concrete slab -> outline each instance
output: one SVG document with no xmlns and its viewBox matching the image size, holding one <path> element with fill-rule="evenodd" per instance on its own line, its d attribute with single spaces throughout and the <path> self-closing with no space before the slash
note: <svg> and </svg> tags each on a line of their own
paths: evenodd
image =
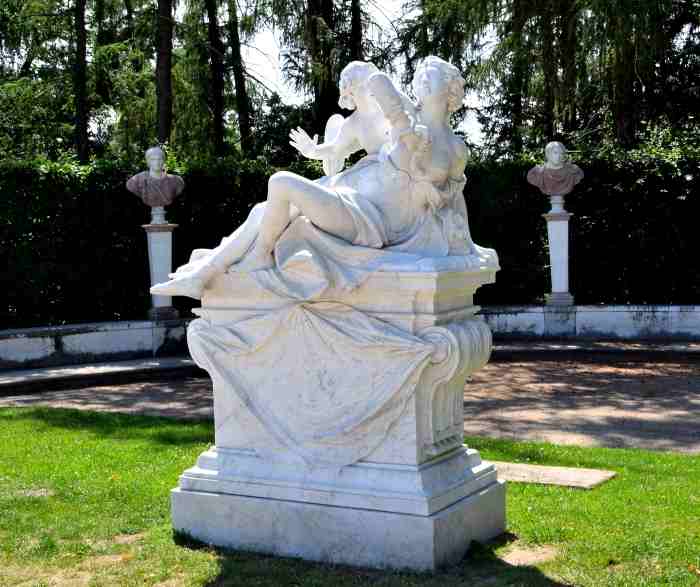
<svg viewBox="0 0 700 587">
<path fill-rule="evenodd" d="M 493 461 L 489 461 L 495 465 L 500 480 L 524 483 L 544 484 L 587 489 L 592 489 L 616 476 L 615 471 L 592 469 L 534 465 L 528 464 Z"/>
</svg>

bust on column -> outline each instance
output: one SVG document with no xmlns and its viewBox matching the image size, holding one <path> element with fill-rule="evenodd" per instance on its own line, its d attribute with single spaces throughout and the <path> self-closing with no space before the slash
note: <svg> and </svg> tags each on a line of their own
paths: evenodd
<svg viewBox="0 0 700 587">
<path fill-rule="evenodd" d="M 583 171 L 577 166 L 569 162 L 566 148 L 561 142 L 554 141 L 547 144 L 545 148 L 545 163 L 534 167 L 528 172 L 527 180 L 544 194 L 550 197 L 551 210 L 544 216 L 547 221 L 552 285 L 552 293 L 547 296 L 547 304 L 552 305 L 573 305 L 573 297 L 569 291 L 568 264 L 568 225 L 571 214 L 564 209 L 564 199 L 583 178 Z"/>
<path fill-rule="evenodd" d="M 161 147 L 155 146 L 147 150 L 144 155 L 149 169 L 132 176 L 126 183 L 127 189 L 140 198 L 151 210 L 151 223 L 142 225 L 147 234 L 151 285 L 165 281 L 172 269 L 172 232 L 178 225 L 168 223 L 165 216 L 165 206 L 170 205 L 183 190 L 185 185 L 181 177 L 167 173 L 165 166 L 165 155 Z M 172 296 L 152 295 L 152 308 L 149 312 L 150 318 L 158 320 L 176 318 L 178 313 L 172 306 Z"/>
</svg>

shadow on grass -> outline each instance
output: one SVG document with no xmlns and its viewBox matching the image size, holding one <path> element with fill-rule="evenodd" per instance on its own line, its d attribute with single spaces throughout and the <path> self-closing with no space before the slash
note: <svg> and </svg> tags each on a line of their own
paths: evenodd
<svg viewBox="0 0 700 587">
<path fill-rule="evenodd" d="M 245 586 L 252 584 L 273 586 L 286 585 L 304 586 L 331 585 L 338 587 L 372 585 L 410 587 L 451 587 L 464 586 L 477 587 L 481 585 L 492 587 L 518 586 L 547 587 L 568 587 L 568 585 L 549 578 L 534 566 L 515 566 L 507 563 L 497 556 L 496 549 L 517 539 L 513 534 L 506 533 L 487 544 L 473 543 L 461 563 L 433 572 L 424 573 L 351 567 L 346 565 L 310 562 L 303 560 L 214 547 L 203 543 L 184 533 L 173 532 L 173 539 L 177 545 L 185 548 L 210 552 L 217 557 L 220 571 L 216 578 L 206 583 L 206 587 Z"/>
<path fill-rule="evenodd" d="M 21 421 L 32 422 L 32 428 L 40 432 L 43 426 L 47 428 L 88 431 L 103 437 L 146 440 L 154 444 L 167 445 L 181 445 L 211 443 L 214 437 L 213 425 L 212 421 L 175 421 L 170 418 L 150 416 L 87 411 L 71 409 L 37 407 L 35 408 L 11 408 L 0 410 L 0 426 L 5 422 L 17 422 Z"/>
</svg>

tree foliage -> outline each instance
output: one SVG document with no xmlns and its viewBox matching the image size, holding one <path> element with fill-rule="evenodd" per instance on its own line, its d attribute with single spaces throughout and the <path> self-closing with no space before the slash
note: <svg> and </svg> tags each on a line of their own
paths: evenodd
<svg viewBox="0 0 700 587">
<path fill-rule="evenodd" d="M 582 135 L 592 135 L 599 141 L 610 141 L 625 148 L 632 148 L 639 142 L 644 123 L 651 123 L 666 113 L 673 128 L 698 115 L 700 91 L 700 3 L 696 0 L 421 0 L 409 5 L 415 16 L 404 20 L 399 38 L 407 59 L 409 76 L 416 60 L 433 52 L 461 65 L 469 84 L 486 102 L 479 115 L 494 155 L 516 155 L 524 149 L 540 146 L 557 137 L 573 143 Z"/>
<path fill-rule="evenodd" d="M 572 145 L 609 142 L 627 149 L 636 147 L 646 127 L 662 119 L 673 129 L 695 125 L 700 101 L 700 0 L 408 0 L 402 16 L 389 22 L 377 0 L 48 0 L 5 0 L 0 5 L 0 149 L 8 156 L 59 155 L 71 145 L 79 159 L 107 154 L 133 158 L 156 141 L 168 144 L 181 157 L 218 157 L 237 152 L 251 158 L 271 148 L 256 139 L 267 115 L 278 116 L 265 106 L 270 95 L 263 83 L 264 75 L 245 66 L 245 48 L 262 28 L 274 30 L 281 44 L 283 70 L 290 84 L 308 98 L 311 116 L 304 121 L 311 131 L 321 132 L 328 116 L 336 111 L 340 70 L 352 59 L 368 59 L 382 68 L 398 67 L 409 80 L 418 60 L 431 52 L 447 58 L 463 70 L 469 87 L 481 101 L 477 113 L 486 137 L 485 152 L 494 157 L 515 156 L 557 137 Z"/>
</svg>

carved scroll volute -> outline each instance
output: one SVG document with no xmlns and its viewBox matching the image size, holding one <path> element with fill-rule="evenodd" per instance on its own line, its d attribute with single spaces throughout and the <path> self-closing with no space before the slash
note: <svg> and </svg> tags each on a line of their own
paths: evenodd
<svg viewBox="0 0 700 587">
<path fill-rule="evenodd" d="M 468 376 L 486 364 L 491 353 L 492 343 L 491 331 L 480 318 L 450 324 L 445 327 L 433 326 L 420 332 L 419 336 L 435 345 L 434 364 L 427 368 L 423 376 L 417 405 L 418 431 L 424 458 L 429 458 L 462 444 L 463 428 L 463 399 L 464 385 Z"/>
<path fill-rule="evenodd" d="M 417 407 L 418 431 L 423 458 L 428 458 L 437 454 L 441 451 L 439 446 L 440 440 L 445 438 L 445 434 L 453 417 L 451 413 L 454 408 L 449 398 L 450 383 L 460 369 L 461 353 L 458 337 L 449 328 L 433 326 L 420 331 L 419 336 L 426 341 L 434 345 L 435 349 L 432 360 L 433 364 L 426 369 L 422 377 Z"/>
</svg>

